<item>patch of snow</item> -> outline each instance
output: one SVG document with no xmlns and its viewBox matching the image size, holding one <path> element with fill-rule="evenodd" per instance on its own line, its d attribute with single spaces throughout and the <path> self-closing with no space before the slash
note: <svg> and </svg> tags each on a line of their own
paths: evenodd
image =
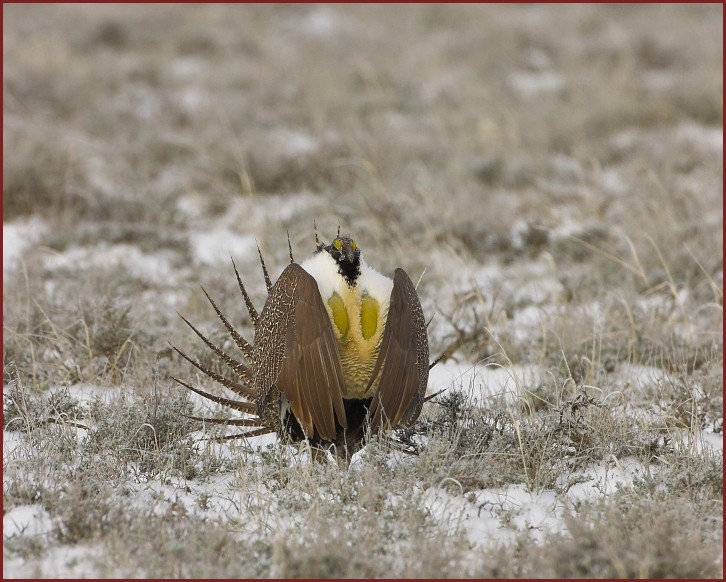
<svg viewBox="0 0 726 582">
<path fill-rule="evenodd" d="M 637 364 L 625 363 L 621 363 L 617 371 L 610 375 L 610 380 L 615 386 L 619 386 L 623 390 L 635 389 L 640 391 L 653 386 L 659 387 L 664 382 L 669 380 L 669 376 L 667 372 L 661 368 Z"/>
<path fill-rule="evenodd" d="M 112 165 L 107 156 L 97 148 L 82 144 L 83 150 L 83 160 L 87 178 L 89 182 L 89 190 L 93 191 L 96 190 L 100 193 L 106 195 L 116 198 L 129 195 L 127 193 L 120 191 L 120 186 L 112 168 Z"/>
<path fill-rule="evenodd" d="M 139 299 L 138 304 L 146 306 L 151 310 L 156 311 L 163 305 L 175 310 L 178 310 L 180 306 L 188 306 L 188 293 L 184 290 L 180 288 L 173 288 L 160 291 L 157 289 L 148 289 L 143 291 L 138 295 Z"/>
<path fill-rule="evenodd" d="M 308 36 L 322 38 L 331 36 L 335 33 L 340 31 L 341 27 L 340 16 L 332 11 L 328 6 L 316 6 L 312 11 L 306 14 L 297 21 L 297 30 Z"/>
<path fill-rule="evenodd" d="M 198 194 L 186 194 L 178 197 L 176 201 L 176 208 L 179 213 L 188 218 L 193 219 L 203 215 L 206 204 L 204 198 Z M 173 175 L 170 179 L 170 183 L 175 183 L 176 179 Z"/>
<path fill-rule="evenodd" d="M 525 96 L 533 96 L 544 93 L 549 93 L 558 91 L 565 86 L 565 80 L 563 76 L 557 73 L 550 71 L 528 72 L 530 71 L 518 71 L 510 74 L 508 78 L 509 84 L 517 91 Z"/>
<path fill-rule="evenodd" d="M 128 484 L 129 489 L 135 490 L 135 503 L 140 507 L 148 507 L 152 504 L 154 513 L 161 515 L 166 514 L 172 505 L 183 507 L 190 514 L 202 514 L 210 518 L 239 518 L 239 507 L 235 506 L 234 493 L 235 474 L 231 472 L 211 476 L 203 482 L 173 477 L 165 480 L 154 479 L 142 484 Z M 203 508 L 200 504 L 202 497 L 205 501 Z"/>
<path fill-rule="evenodd" d="M 540 305 L 552 302 L 557 302 L 563 291 L 563 286 L 558 280 L 556 266 L 548 255 L 544 254 L 533 261 L 519 261 L 505 265 L 495 262 L 479 265 L 467 265 L 462 269 L 458 278 L 452 278 L 454 286 L 461 289 L 470 289 L 473 281 L 483 294 L 486 301 L 497 296 L 514 298 L 513 303 L 525 306 L 529 304 Z"/>
<path fill-rule="evenodd" d="M 299 220 L 308 213 L 310 217 L 310 240 L 313 240 L 313 217 L 318 209 L 325 207 L 326 201 L 323 196 L 307 192 L 285 195 L 263 195 L 239 196 L 230 201 L 226 213 L 211 224 L 202 224 L 194 230 L 203 234 L 221 230 L 220 236 L 243 241 L 253 240 L 252 248 L 255 262 L 257 258 L 255 236 L 263 236 L 260 225 L 266 225 L 265 231 L 279 232 L 278 224 L 283 227 L 293 221 Z M 204 215 L 206 203 L 202 197 L 196 194 L 189 194 L 179 198 L 177 202 L 177 210 L 194 221 Z"/>
<path fill-rule="evenodd" d="M 316 209 L 323 207 L 326 203 L 323 196 L 305 192 L 300 194 L 290 195 L 272 195 L 238 198 L 230 207 L 225 218 L 227 222 L 236 225 L 246 225 L 249 230 L 257 230 L 260 224 L 270 225 L 269 229 L 274 231 L 276 224 L 283 224 L 300 219 L 302 213 L 307 212 L 314 214 Z M 310 240 L 313 241 L 313 227 L 311 219 L 310 228 Z M 324 240 L 324 233 L 319 233 Z"/>
<path fill-rule="evenodd" d="M 571 180 L 578 179 L 583 179 L 583 170 L 582 163 L 575 158 L 571 156 L 559 153 L 553 156 L 551 162 L 552 166 L 562 175 L 567 177 Z"/>
<path fill-rule="evenodd" d="M 269 145 L 273 147 L 275 151 L 287 157 L 293 158 L 314 153 L 319 149 L 319 144 L 317 140 L 311 136 L 302 132 L 284 129 L 278 129 L 271 133 L 268 137 L 270 143 Z"/>
<path fill-rule="evenodd" d="M 255 237 L 249 234 L 240 235 L 225 227 L 217 227 L 204 231 L 195 231 L 190 236 L 190 244 L 193 258 L 195 262 L 209 265 L 222 264 L 229 264 L 231 256 L 235 258 L 241 256 L 250 257 L 257 252 L 257 243 Z"/>
<path fill-rule="evenodd" d="M 95 578 L 98 574 L 92 564 L 92 559 L 104 553 L 101 548 L 89 545 L 77 544 L 72 546 L 66 545 L 50 547 L 42 557 L 31 560 L 26 560 L 20 557 L 3 560 L 3 578 L 68 578 L 72 579 Z"/>
<path fill-rule="evenodd" d="M 204 72 L 205 64 L 201 58 L 194 56 L 184 56 L 173 59 L 168 65 L 170 73 L 177 78 L 182 80 L 186 80 L 199 74 L 200 73 Z"/>
<path fill-rule="evenodd" d="M 639 144 L 650 145 L 653 149 L 660 150 L 665 142 L 671 143 L 676 142 L 682 145 L 688 145 L 704 151 L 710 151 L 723 152 L 723 128 L 706 126 L 690 122 L 683 122 L 675 127 L 666 129 L 657 128 L 649 131 L 629 129 L 616 133 L 611 139 L 611 144 L 616 148 L 622 150 L 628 150 Z"/>
<path fill-rule="evenodd" d="M 281 222 L 288 222 L 298 217 L 301 212 L 316 208 L 326 203 L 322 196 L 307 193 L 303 193 L 292 196 L 282 196 L 278 195 L 266 197 L 256 205 L 256 211 L 262 213 L 266 214 L 270 217 L 274 217 Z M 311 229 L 311 241 L 312 239 L 312 227 Z"/>
<path fill-rule="evenodd" d="M 657 90 L 668 89 L 674 86 L 678 81 L 678 77 L 669 72 L 657 71 L 647 71 L 642 74 L 642 80 L 645 86 L 651 89 Z"/>
<path fill-rule="evenodd" d="M 19 266 L 22 253 L 29 247 L 36 243 L 41 236 L 47 231 L 48 225 L 44 221 L 37 217 L 32 217 L 25 219 L 19 219 L 12 222 L 3 223 L 3 279 L 5 279 L 6 275 L 15 270 Z"/>
<path fill-rule="evenodd" d="M 167 283 L 174 280 L 175 271 L 170 264 L 172 255 L 168 252 L 161 252 L 150 254 L 142 252 L 137 246 L 129 244 L 109 244 L 101 241 L 97 246 L 91 247 L 72 246 L 62 252 L 49 252 L 44 259 L 45 267 L 52 270 L 58 269 L 79 270 L 93 268 L 121 268 L 125 270 L 135 278 L 157 283 L 162 280 Z"/>
<path fill-rule="evenodd" d="M 26 536 L 37 536 L 47 534 L 52 531 L 54 525 L 52 517 L 42 505 L 37 504 L 16 507 L 5 514 L 3 518 L 3 539 L 6 540 L 13 537 Z"/>
<path fill-rule="evenodd" d="M 680 450 L 687 455 L 722 454 L 723 452 L 723 435 L 714 433 L 712 429 L 692 431 L 688 429 L 684 428 L 682 429 L 671 429 L 670 436 L 678 438 L 672 438 L 672 445 L 676 450 Z"/>
<path fill-rule="evenodd" d="M 513 337 L 518 341 L 524 341 L 531 337 L 535 333 L 539 331 L 545 320 L 546 313 L 541 306 L 529 305 L 515 312 L 511 322 Z"/>
<path fill-rule="evenodd" d="M 596 465 L 592 465 L 582 470 L 573 473 L 571 477 L 584 477 L 584 481 L 571 486 L 566 495 L 572 501 L 591 501 L 604 496 L 613 494 L 621 487 L 631 487 L 633 483 L 633 478 L 647 471 L 647 467 L 641 462 L 636 459 L 628 457 L 619 459 L 613 455 Z M 564 482 L 559 484 L 564 485 Z"/>
<path fill-rule="evenodd" d="M 552 60 L 546 52 L 538 48 L 534 48 L 527 53 L 525 57 L 528 67 L 534 70 L 540 71 L 552 68 Z"/>
<path fill-rule="evenodd" d="M 708 429 L 700 432 L 699 434 L 701 441 L 701 445 L 703 448 L 708 447 L 715 451 L 721 451 L 723 454 L 723 433 L 715 433 L 712 429 Z"/>
<path fill-rule="evenodd" d="M 525 245 L 525 238 L 524 238 L 529 231 L 529 224 L 523 219 L 520 218 L 515 220 L 510 230 L 510 236 L 513 248 L 518 249 L 523 249 Z"/>
<path fill-rule="evenodd" d="M 452 362 L 440 363 L 430 370 L 429 379 L 429 392 L 433 393 L 443 390 L 449 391 L 454 390 L 463 392 L 472 398 L 472 402 L 486 406 L 488 402 L 494 399 L 500 402 L 512 403 L 529 388 L 541 382 L 544 373 L 538 365 L 514 365 L 509 368 L 491 364 L 479 365 L 457 364 Z"/>
<path fill-rule="evenodd" d="M 600 175 L 600 184 L 603 190 L 606 192 L 614 194 L 624 194 L 627 188 L 623 181 L 619 171 L 613 168 L 604 168 Z"/>
<path fill-rule="evenodd" d="M 3 458 L 6 462 L 23 443 L 23 435 L 19 432 L 3 430 Z M 9 418 L 7 422 L 11 422 Z"/>
<path fill-rule="evenodd" d="M 491 489 L 471 492 L 463 496 L 455 496 L 438 487 L 428 489 L 425 493 L 423 507 L 432 514 L 438 522 L 452 533 L 463 529 L 471 543 L 480 547 L 490 547 L 510 543 L 519 532 L 528 531 L 536 541 L 541 541 L 546 533 L 559 532 L 564 526 L 562 515 L 564 511 L 564 503 L 553 491 L 527 492 L 525 485 L 517 484 L 504 489 Z"/>
<path fill-rule="evenodd" d="M 675 135 L 678 140 L 709 150 L 719 151 L 723 151 L 723 128 L 708 127 L 694 123 L 681 123 L 675 130 Z"/>
<path fill-rule="evenodd" d="M 528 281 L 524 281 L 514 289 L 513 295 L 515 304 L 527 304 L 540 305 L 557 303 L 562 295 L 564 290 L 562 284 L 554 278 L 545 276 L 538 278 L 534 278 Z"/>
<path fill-rule="evenodd" d="M 610 140 L 610 144 L 615 148 L 619 150 L 627 150 L 633 147 L 641 136 L 642 132 L 631 129 L 625 129 L 627 130 L 620 131 L 613 135 Z"/>
<path fill-rule="evenodd" d="M 563 531 L 565 527 L 563 516 L 577 501 L 591 501 L 616 492 L 619 487 L 631 487 L 634 477 L 646 470 L 642 463 L 630 458 L 618 459 L 612 457 L 597 465 L 590 466 L 572 475 L 585 481 L 571 486 L 566 494 L 559 494 L 552 490 L 528 491 L 524 484 L 511 485 L 507 488 L 480 490 L 454 495 L 443 488 L 444 482 L 461 487 L 455 479 L 447 478 L 436 487 L 431 487 L 424 492 L 422 505 L 435 519 L 441 528 L 451 534 L 463 530 L 471 544 L 481 547 L 490 547 L 512 542 L 518 534 L 527 531 L 535 542 L 542 542 L 547 533 L 557 533 Z M 565 485 L 563 473 L 561 485 Z"/>
<path fill-rule="evenodd" d="M 648 295 L 642 295 L 637 297 L 634 302 L 635 307 L 646 313 L 654 312 L 657 313 L 669 313 L 672 309 L 674 299 L 672 294 L 654 293 Z"/>
<path fill-rule="evenodd" d="M 209 98 L 205 92 L 196 87 L 188 87 L 175 93 L 175 100 L 183 110 L 190 114 L 194 114 L 198 112 L 204 104 L 208 102 Z"/>
<path fill-rule="evenodd" d="M 109 402 L 120 394 L 119 393 L 123 390 L 118 386 L 105 387 L 93 384 L 83 383 L 85 384 L 75 384 L 67 387 L 69 396 L 76 399 L 82 404 L 88 404 L 96 398 L 100 398 L 103 402 Z M 51 393 L 59 389 L 51 389 Z"/>
</svg>

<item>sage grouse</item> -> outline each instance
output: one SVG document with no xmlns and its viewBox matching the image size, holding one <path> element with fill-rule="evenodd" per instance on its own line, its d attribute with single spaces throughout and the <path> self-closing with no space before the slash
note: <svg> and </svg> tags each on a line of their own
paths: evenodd
<svg viewBox="0 0 726 582">
<path fill-rule="evenodd" d="M 355 241 L 339 234 L 330 245 L 320 243 L 316 234 L 316 248 L 312 257 L 300 264 L 295 263 L 290 249 L 290 263 L 272 286 L 261 252 L 260 258 L 269 296 L 260 315 L 256 311 L 233 263 L 239 287 L 254 326 L 254 341 L 251 345 L 233 327 L 204 289 L 205 294 L 248 364 L 243 364 L 212 343 L 187 320 L 181 317 L 201 339 L 236 375 L 236 380 L 221 376 L 173 347 L 184 358 L 206 375 L 235 393 L 241 400 L 216 396 L 175 378 L 178 383 L 208 399 L 246 414 L 246 418 L 226 419 L 191 417 L 206 422 L 245 427 L 250 430 L 221 438 L 232 439 L 274 432 L 292 442 L 308 440 L 317 459 L 329 448 L 341 462 L 348 463 L 352 455 L 363 447 L 368 436 L 394 427 L 411 425 L 419 416 L 425 397 L 430 366 L 426 325 L 418 296 L 410 278 L 403 269 L 397 267 L 392 280 L 379 273 L 365 262 Z"/>
</svg>

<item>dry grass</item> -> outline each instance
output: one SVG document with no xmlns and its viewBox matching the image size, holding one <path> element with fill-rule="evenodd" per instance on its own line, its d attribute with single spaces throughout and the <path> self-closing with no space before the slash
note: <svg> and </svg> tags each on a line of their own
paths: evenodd
<svg viewBox="0 0 726 582">
<path fill-rule="evenodd" d="M 718 577 L 722 572 L 722 452 L 700 446 L 704 432 L 717 437 L 723 431 L 723 144 L 723 11 L 719 5 L 244 5 L 133 5 L 4 5 L 3 219 L 31 241 L 5 269 L 3 290 L 4 446 L 4 512 L 32 506 L 49 518 L 47 530 L 4 537 L 5 574 L 55 576 L 67 548 L 88 549 L 84 574 L 114 577 L 459 577 Z M 250 238 L 258 239 L 274 278 L 287 262 L 287 230 L 298 259 L 313 250 L 313 219 L 325 239 L 339 226 L 356 237 L 369 263 L 386 273 L 402 265 L 416 282 L 428 316 L 432 355 L 451 347 L 448 359 L 499 366 L 538 365 L 544 380 L 517 386 L 516 398 L 476 402 L 448 393 L 427 404 L 416 428 L 397 436 L 418 454 L 402 458 L 385 441 L 372 442 L 349 472 L 308 463 L 306 452 L 278 445 L 256 451 L 242 443 L 223 448 L 198 437 L 219 434 L 183 417 L 197 406 L 167 378 L 182 373 L 215 391 L 168 347 L 168 340 L 211 366 L 216 365 L 176 315 L 177 310 L 222 344 L 226 338 L 198 286 L 202 284 L 247 337 L 250 331 L 228 257 L 232 254 L 259 308 L 265 291 Z M 538 496 L 554 491 L 562 501 L 586 481 L 588 468 L 619 464 L 627 458 L 643 468 L 627 488 L 568 506 L 562 531 L 539 535 L 500 516 L 502 529 L 514 534 L 510 544 L 468 538 L 465 524 L 448 522 L 425 507 L 426 493 L 439 489 L 465 505 L 480 492 L 520 486 Z M 660 371 L 657 379 L 644 383 L 627 375 L 641 365 Z M 83 386 L 95 391 L 89 400 L 76 397 Z"/>
<path fill-rule="evenodd" d="M 720 527 L 699 509 L 686 501 L 675 499 L 634 499 L 629 496 L 618 495 L 614 499 L 581 507 L 566 516 L 566 532 L 548 536 L 544 543 L 537 544 L 523 534 L 513 546 L 483 555 L 475 575 L 481 577 L 560 578 L 710 578 L 719 577 Z"/>
</svg>

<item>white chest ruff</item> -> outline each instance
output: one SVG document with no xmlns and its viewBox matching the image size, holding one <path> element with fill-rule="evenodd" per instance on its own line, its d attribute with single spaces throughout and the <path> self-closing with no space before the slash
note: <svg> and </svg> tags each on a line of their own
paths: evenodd
<svg viewBox="0 0 726 582">
<path fill-rule="evenodd" d="M 356 280 L 355 286 L 350 286 L 340 273 L 336 262 L 327 252 L 320 252 L 300 265 L 315 279 L 322 298 L 328 312 L 338 342 L 343 371 L 346 381 L 345 398 L 365 398 L 371 396 L 376 387 L 375 383 L 367 392 L 366 390 L 377 356 L 387 316 L 393 282 L 360 259 L 360 274 Z"/>
</svg>

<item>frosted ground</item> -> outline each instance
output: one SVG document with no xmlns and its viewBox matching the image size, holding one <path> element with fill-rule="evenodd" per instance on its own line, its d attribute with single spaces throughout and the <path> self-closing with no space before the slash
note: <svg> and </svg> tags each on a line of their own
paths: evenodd
<svg viewBox="0 0 726 582">
<path fill-rule="evenodd" d="M 4 6 L 3 312 L 3 577 L 452 577 L 720 577 L 723 572 L 723 223 L 723 14 L 721 5 L 557 6 L 74 6 Z M 260 245 L 274 278 L 287 265 L 287 232 L 297 260 L 313 251 L 313 220 L 326 240 L 338 229 L 354 236 L 369 263 L 388 275 L 402 265 L 417 285 L 430 325 L 431 354 L 445 356 L 431 372 L 429 391 L 439 393 L 410 431 L 394 435 L 412 454 L 378 439 L 356 455 L 348 471 L 309 463 L 309 453 L 268 436 L 217 444 L 220 429 L 189 421 L 183 413 L 230 414 L 173 384 L 170 374 L 223 394 L 174 353 L 168 341 L 226 374 L 178 317 L 178 311 L 231 352 L 235 350 L 199 288 L 202 284 L 239 329 L 251 337 L 229 257 L 233 258 L 259 308 L 265 298 L 256 245 Z"/>
</svg>

